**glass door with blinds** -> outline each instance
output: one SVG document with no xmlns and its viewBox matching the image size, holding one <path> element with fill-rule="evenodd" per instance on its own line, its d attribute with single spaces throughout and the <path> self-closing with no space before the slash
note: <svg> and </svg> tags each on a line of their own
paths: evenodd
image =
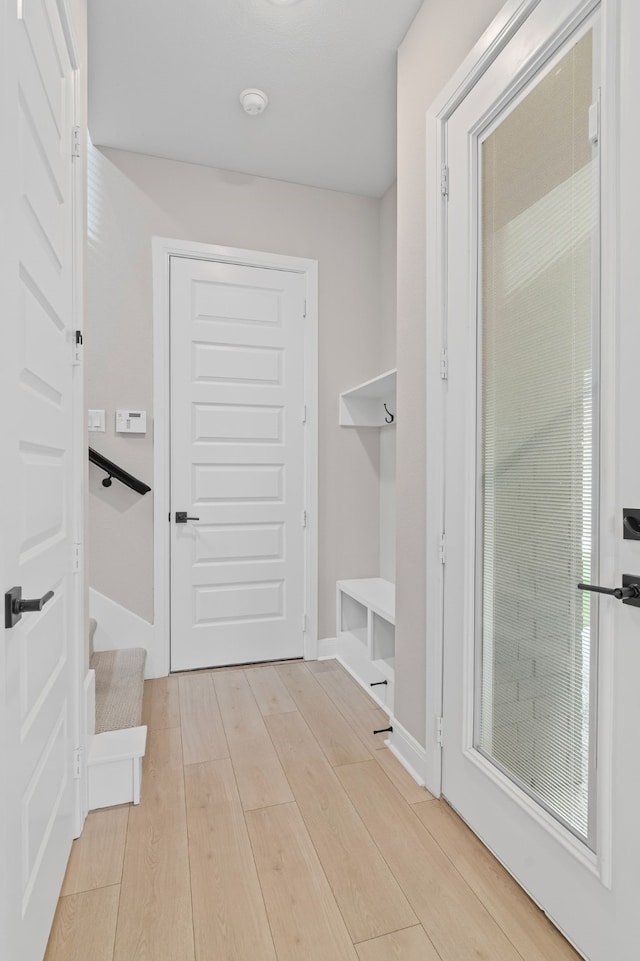
<svg viewBox="0 0 640 961">
<path fill-rule="evenodd" d="M 478 203 L 477 419 L 476 604 L 476 680 L 474 746 L 580 839 L 594 848 L 596 814 L 592 790 L 596 699 L 592 684 L 597 636 L 590 596 L 577 590 L 578 582 L 592 580 L 596 547 L 597 495 L 596 477 L 598 384 L 599 307 L 596 287 L 599 219 L 596 145 L 589 133 L 590 107 L 598 97 L 593 68 L 593 29 L 589 30 L 549 65 L 516 102 L 477 139 Z"/>
<path fill-rule="evenodd" d="M 599 4 L 569 0 L 539 0 L 510 42 L 503 46 L 446 120 L 444 132 L 450 191 L 444 203 L 445 303 L 448 379 L 445 384 L 445 511 L 442 794 L 590 961 L 627 958 L 611 949 L 620 931 L 609 869 L 611 799 L 598 767 L 602 726 L 599 673 L 603 618 L 612 616 L 603 602 L 578 589 L 579 582 L 604 583 L 599 560 L 613 549 L 612 497 L 603 507 L 602 411 L 610 409 L 622 387 L 609 372 L 603 378 L 601 356 L 614 340 L 616 319 L 601 317 L 601 165 L 602 25 Z"/>
</svg>

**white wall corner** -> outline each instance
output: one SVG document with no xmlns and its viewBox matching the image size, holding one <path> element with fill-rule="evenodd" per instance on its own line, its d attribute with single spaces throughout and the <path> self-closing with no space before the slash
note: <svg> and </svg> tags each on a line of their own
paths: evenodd
<svg viewBox="0 0 640 961">
<path fill-rule="evenodd" d="M 337 642 L 337 638 L 333 637 L 334 638 L 325 638 L 318 641 L 317 648 L 317 660 L 322 660 L 336 657 L 338 647 Z"/>
<path fill-rule="evenodd" d="M 427 771 L 427 757 L 425 748 L 392 716 L 390 720 L 393 731 L 386 743 L 390 751 L 400 762 L 417 784 L 430 790 L 426 777 Z M 439 796 L 440 790 L 438 786 L 435 796 Z"/>
<path fill-rule="evenodd" d="M 150 678 L 166 676 L 167 672 L 164 662 L 163 652 L 159 647 L 155 626 L 91 587 L 89 594 L 90 616 L 96 620 L 97 626 L 94 638 L 94 651 L 129 649 L 142 646 L 147 652 L 145 678 Z"/>
</svg>

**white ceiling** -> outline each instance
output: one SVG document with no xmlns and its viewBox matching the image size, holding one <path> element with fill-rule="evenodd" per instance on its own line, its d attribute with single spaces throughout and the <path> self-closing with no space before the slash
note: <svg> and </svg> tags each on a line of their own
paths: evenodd
<svg viewBox="0 0 640 961">
<path fill-rule="evenodd" d="M 299 0 L 287 6 L 268 0 L 89 0 L 89 129 L 95 144 L 304 184 L 374 196 L 381 196 L 396 177 L 396 51 L 423 0 Z M 239 102 L 239 92 L 248 87 L 263 88 L 270 100 L 264 115 L 246 116 Z"/>
</svg>

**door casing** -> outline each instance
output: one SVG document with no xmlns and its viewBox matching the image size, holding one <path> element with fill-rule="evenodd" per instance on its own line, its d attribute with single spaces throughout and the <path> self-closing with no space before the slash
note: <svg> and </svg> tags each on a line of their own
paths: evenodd
<svg viewBox="0 0 640 961">
<path fill-rule="evenodd" d="M 154 368 L 154 618 L 156 650 L 150 676 L 164 676 L 170 673 L 170 527 L 168 520 L 171 507 L 170 498 L 170 258 L 174 256 L 289 271 L 304 275 L 306 279 L 306 315 L 304 332 L 306 429 L 304 434 L 305 490 L 307 509 L 307 535 L 305 545 L 305 586 L 307 623 L 304 638 L 304 659 L 316 659 L 318 644 L 318 318 L 318 262 L 311 259 L 166 238 L 154 237 L 152 243 L 153 264 Z"/>
</svg>

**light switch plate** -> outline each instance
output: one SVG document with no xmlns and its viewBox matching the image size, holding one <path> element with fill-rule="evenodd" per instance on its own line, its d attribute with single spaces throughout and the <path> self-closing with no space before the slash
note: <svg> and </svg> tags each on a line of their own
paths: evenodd
<svg viewBox="0 0 640 961">
<path fill-rule="evenodd" d="M 90 409 L 88 412 L 88 431 L 93 432 L 105 432 L 106 428 L 106 423 L 105 410 Z"/>
</svg>

